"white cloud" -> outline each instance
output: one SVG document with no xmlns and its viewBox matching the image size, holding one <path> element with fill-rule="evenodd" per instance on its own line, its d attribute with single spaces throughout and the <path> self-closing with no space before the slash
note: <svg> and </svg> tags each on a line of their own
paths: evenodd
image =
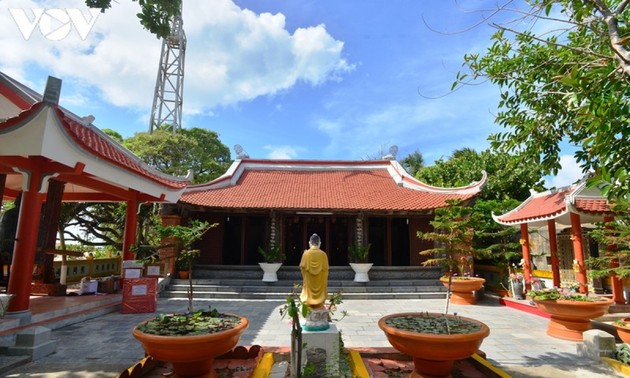
<svg viewBox="0 0 630 378">
<path fill-rule="evenodd" d="M 267 145 L 263 148 L 269 151 L 266 158 L 273 159 L 294 159 L 298 157 L 300 151 L 304 151 L 302 148 L 284 145 L 282 146 L 275 146 Z"/>
<path fill-rule="evenodd" d="M 574 183 L 583 177 L 582 168 L 580 168 L 574 157 L 571 155 L 562 155 L 560 159 L 560 163 L 562 167 L 556 176 L 549 176 L 545 177 L 545 186 L 548 188 L 558 188 L 570 185 Z"/>
<path fill-rule="evenodd" d="M 324 25 L 298 27 L 292 35 L 286 28 L 284 14 L 256 13 L 237 7 L 231 0 L 215 0 L 211 2 L 191 2 L 184 5 L 184 27 L 187 37 L 184 92 L 185 114 L 206 113 L 216 106 L 228 106 L 288 89 L 300 81 L 315 85 L 338 78 L 340 74 L 352 70 L 353 66 L 342 57 L 343 42 L 334 39 L 326 30 Z M 36 29 L 28 40 L 24 38 L 7 9 L 12 8 L 26 9 L 28 14 L 31 8 L 60 9 L 78 8 L 87 11 L 82 0 L 40 2 L 17 0 L 7 0 L 0 11 L 0 23 L 7 26 L 0 37 L 0 69 L 22 81 L 28 68 L 36 66 L 47 73 L 65 79 L 78 79 L 87 84 L 83 93 L 74 95 L 91 96 L 98 95 L 111 104 L 146 109 L 151 106 L 162 42 L 142 28 L 136 16 L 139 9 L 137 2 L 127 1 L 115 2 L 111 8 L 99 16 L 84 42 L 73 28 L 64 39 L 52 42 Z"/>
</svg>

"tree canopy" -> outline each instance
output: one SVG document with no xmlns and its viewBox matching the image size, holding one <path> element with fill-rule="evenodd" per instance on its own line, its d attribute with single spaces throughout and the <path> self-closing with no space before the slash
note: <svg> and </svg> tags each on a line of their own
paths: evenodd
<svg viewBox="0 0 630 378">
<path fill-rule="evenodd" d="M 181 8 L 182 0 L 133 0 L 138 2 L 141 8 L 141 12 L 137 14 L 142 26 L 158 38 L 165 38 L 170 34 L 171 28 L 171 22 L 174 16 L 178 15 Z M 91 8 L 100 8 L 103 13 L 111 7 L 112 0 L 85 0 L 86 5 Z"/>
<path fill-rule="evenodd" d="M 454 87 L 466 85 L 479 80 L 488 80 L 499 87 L 501 96 L 496 121 L 507 130 L 490 136 L 492 147 L 499 151 L 520 154 L 523 159 L 522 164 L 540 164 L 545 174 L 556 174 L 560 167 L 561 142 L 567 142 L 576 147 L 575 157 L 584 171 L 595 171 L 589 185 L 598 185 L 609 198 L 627 198 L 630 193 L 630 170 L 628 166 L 630 151 L 630 59 L 629 2 L 624 0 L 526 0 L 527 9 L 513 10 L 514 1 L 504 1 L 496 13 L 514 12 L 514 19 L 510 22 L 490 24 L 499 30 L 492 36 L 492 44 L 484 54 L 469 54 L 464 57 L 464 69 L 458 73 Z"/>
</svg>

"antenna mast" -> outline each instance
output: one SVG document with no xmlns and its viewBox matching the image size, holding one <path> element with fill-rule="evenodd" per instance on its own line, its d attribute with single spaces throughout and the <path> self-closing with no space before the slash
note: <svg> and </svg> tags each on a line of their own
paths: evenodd
<svg viewBox="0 0 630 378">
<path fill-rule="evenodd" d="M 171 124 L 173 133 L 182 128 L 182 123 L 183 85 L 184 79 L 184 68 L 186 45 L 186 37 L 183 29 L 182 10 L 182 3 L 181 1 L 179 14 L 173 17 L 170 35 L 162 41 L 162 45 L 160 61 L 156 83 L 150 121 L 149 134 L 164 124 Z"/>
</svg>

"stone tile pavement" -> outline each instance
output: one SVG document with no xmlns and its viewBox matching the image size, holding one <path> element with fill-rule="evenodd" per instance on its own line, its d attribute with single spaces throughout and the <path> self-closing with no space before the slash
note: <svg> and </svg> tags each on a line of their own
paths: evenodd
<svg viewBox="0 0 630 378">
<path fill-rule="evenodd" d="M 617 376 L 610 368 L 597 362 L 582 360 L 578 357 L 576 343 L 552 338 L 545 334 L 547 319 L 499 305 L 496 299 L 488 297 L 475 306 L 465 306 L 451 305 L 449 312 L 483 321 L 490 327 L 491 333 L 481 346 L 491 363 L 515 377 L 612 377 Z M 114 377 L 145 356 L 141 346 L 130 334 L 135 324 L 151 317 L 155 314 L 123 314 L 116 312 L 53 331 L 52 336 L 58 343 L 56 353 L 7 372 L 5 377 L 82 378 Z M 349 316 L 337 322 L 337 326 L 342 332 L 344 344 L 349 347 L 391 347 L 377 325 L 378 319 L 386 314 L 418 311 L 441 312 L 444 308 L 444 299 L 420 299 L 416 300 L 345 300 L 338 309 L 347 311 Z M 236 313 L 249 317 L 250 326 L 240 341 L 240 345 L 290 346 L 290 324 L 287 318 L 282 320 L 279 313 L 284 301 L 272 300 L 195 300 L 196 309 L 206 308 L 211 305 L 224 312 Z M 186 310 L 186 300 L 159 298 L 157 313 Z"/>
</svg>

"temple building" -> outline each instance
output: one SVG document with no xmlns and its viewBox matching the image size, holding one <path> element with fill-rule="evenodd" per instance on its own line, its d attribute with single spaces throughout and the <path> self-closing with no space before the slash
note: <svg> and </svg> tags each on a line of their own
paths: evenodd
<svg viewBox="0 0 630 378">
<path fill-rule="evenodd" d="M 417 232 L 430 230 L 434 209 L 446 206 L 448 200 L 471 201 L 486 183 L 486 174 L 480 171 L 480 180 L 465 187 L 451 188 L 434 187 L 421 182 L 409 175 L 397 161 L 392 159 L 369 161 L 275 160 L 262 160 L 245 157 L 236 160 L 224 175 L 206 184 L 187 186 L 179 202 L 179 212 L 185 219 L 199 219 L 219 224 L 206 234 L 199 263 L 218 265 L 254 265 L 263 260 L 257 252 L 259 246 L 265 248 L 271 244 L 280 245 L 286 256 L 285 265 L 298 265 L 310 235 L 316 233 L 321 237 L 323 249 L 328 253 L 330 264 L 340 266 L 348 264 L 348 247 L 354 244 L 371 244 L 370 262 L 382 266 L 419 266 L 422 260 L 418 252 L 432 247 L 430 243 L 417 238 Z"/>
<path fill-rule="evenodd" d="M 501 224 L 520 228 L 523 257 L 523 270 L 526 278 L 541 276 L 550 278 L 553 287 L 559 287 L 564 284 L 574 282 L 579 283 L 581 292 L 586 292 L 588 287 L 597 291 L 602 290 L 604 285 L 601 281 L 589 281 L 585 261 L 589 256 L 597 257 L 601 247 L 588 236 L 588 231 L 596 227 L 596 223 L 612 220 L 614 215 L 606 198 L 601 195 L 598 188 L 588 188 L 586 184 L 587 176 L 570 186 L 538 193 L 534 191 L 521 205 L 505 214 L 494 216 L 494 220 Z M 612 276 L 608 288 L 611 290 L 616 303 L 625 303 L 622 281 Z"/>
</svg>

